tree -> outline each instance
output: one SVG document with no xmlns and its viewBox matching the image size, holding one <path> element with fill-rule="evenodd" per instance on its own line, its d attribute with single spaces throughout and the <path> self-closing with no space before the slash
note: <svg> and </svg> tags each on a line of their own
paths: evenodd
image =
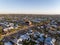
<svg viewBox="0 0 60 45">
<path fill-rule="evenodd" d="M 3 45 L 3 42 L 0 42 L 0 45 Z"/>
<path fill-rule="evenodd" d="M 0 28 L 0 34 L 2 34 L 3 30 L 2 31 L 3 27 L 1 25 Z"/>
</svg>

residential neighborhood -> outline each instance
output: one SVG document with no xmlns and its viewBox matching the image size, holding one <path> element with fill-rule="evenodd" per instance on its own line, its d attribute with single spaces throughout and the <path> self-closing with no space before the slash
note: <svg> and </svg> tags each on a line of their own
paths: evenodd
<svg viewBox="0 0 60 45">
<path fill-rule="evenodd" d="M 42 15 L 43 16 L 39 15 L 17 15 L 19 14 L 12 16 L 14 15 L 2 15 L 4 16 L 1 16 L 5 18 L 1 18 L 0 23 L 0 45 L 60 45 L 60 21 L 59 20 L 60 16 L 55 16 L 55 18 L 53 14 L 53 16 L 48 15 L 50 16 L 46 16 Z"/>
<path fill-rule="evenodd" d="M 60 0 L 0 0 L 0 45 L 60 45 Z"/>
</svg>

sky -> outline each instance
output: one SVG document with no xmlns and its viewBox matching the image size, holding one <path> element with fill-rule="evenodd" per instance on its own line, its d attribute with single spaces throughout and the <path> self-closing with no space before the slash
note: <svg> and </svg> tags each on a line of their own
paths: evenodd
<svg viewBox="0 0 60 45">
<path fill-rule="evenodd" d="M 8 13 L 21 14 L 60 14 L 60 0 L 0 0 L 0 14 L 3 14 L 7 13 L 8 15 Z"/>
</svg>

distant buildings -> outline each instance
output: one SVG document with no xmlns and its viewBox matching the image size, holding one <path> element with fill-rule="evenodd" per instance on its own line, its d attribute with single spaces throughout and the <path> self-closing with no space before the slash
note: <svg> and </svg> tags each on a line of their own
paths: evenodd
<svg viewBox="0 0 60 45">
<path fill-rule="evenodd" d="M 23 45 L 23 42 L 26 42 L 29 43 L 27 42 L 31 43 L 34 42 L 35 44 L 33 45 L 55 45 L 56 39 L 57 41 L 60 37 L 60 21 L 54 19 L 50 17 L 46 18 L 47 17 L 43 18 L 45 17 L 41 18 L 35 17 L 36 18 L 32 18 L 30 21 L 29 18 L 24 18 L 20 20 L 19 18 L 19 21 L 15 20 L 12 21 L 17 23 L 6 22 L 6 21 L 2 23 L 0 23 L 0 27 L 1 25 L 3 27 L 3 31 L 6 32 L 7 32 L 13 29 L 18 29 L 18 27 L 19 25 L 17 24 L 21 24 L 21 27 L 23 25 L 24 26 L 28 26 L 32 25 L 32 21 L 33 22 L 36 24 L 38 23 L 38 25 L 34 25 L 35 26 L 30 29 L 34 28 L 32 29 L 34 30 L 29 30 L 28 28 L 28 31 L 24 34 L 20 34 L 20 33 L 16 36 L 17 38 L 12 39 L 13 42 L 18 45 Z M 5 45 L 9 45 L 7 44 L 13 45 L 11 44 L 10 43 L 12 42 L 9 41 L 4 43 Z M 43 23 L 44 24 L 40 25 L 41 21 Z M 46 21 L 50 20 L 49 21 L 49 22 Z M 59 37 L 58 39 L 56 38 Z M 15 16 L 15 18 L 16 18 L 16 17 Z M 31 41 L 32 41 L 33 42 L 31 42 Z M 27 45 L 28 45 L 28 44 L 27 43 Z M 32 44 L 30 44 L 30 45 L 31 45 Z"/>
</svg>

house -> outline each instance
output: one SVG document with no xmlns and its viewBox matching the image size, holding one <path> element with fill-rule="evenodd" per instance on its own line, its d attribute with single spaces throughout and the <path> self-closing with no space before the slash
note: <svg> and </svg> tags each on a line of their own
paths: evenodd
<svg viewBox="0 0 60 45">
<path fill-rule="evenodd" d="M 45 26 L 40 26 L 41 29 L 45 28 L 43 27 Z"/>
<path fill-rule="evenodd" d="M 14 23 L 9 23 L 9 26 L 14 26 Z"/>
<path fill-rule="evenodd" d="M 51 25 L 52 27 L 57 28 L 57 25 Z"/>
<path fill-rule="evenodd" d="M 47 37 L 45 40 L 45 45 L 53 45 L 51 44 L 52 38 L 51 37 Z"/>
<path fill-rule="evenodd" d="M 54 38 L 52 38 L 52 42 L 51 40 L 52 45 L 55 45 L 56 39 Z"/>
<path fill-rule="evenodd" d="M 42 34 L 44 33 L 40 34 L 40 38 L 37 39 L 41 42 L 45 41 L 44 40 L 44 34 Z"/>
<path fill-rule="evenodd" d="M 39 36 L 41 34 L 37 31 L 33 33 L 35 34 L 33 35 Z"/>
<path fill-rule="evenodd" d="M 56 38 L 55 40 L 55 38 L 47 37 L 45 40 L 45 45 L 55 45 Z"/>
<path fill-rule="evenodd" d="M 35 39 L 39 38 L 40 33 L 38 32 L 34 32 L 33 37 L 33 39 Z"/>
<path fill-rule="evenodd" d="M 15 28 L 11 26 L 12 27 L 7 28 L 10 30 Z"/>
<path fill-rule="evenodd" d="M 57 22 L 57 25 L 60 26 L 60 18 Z"/>
<path fill-rule="evenodd" d="M 3 31 L 6 32 L 8 31 L 8 28 L 4 28 Z"/>
<path fill-rule="evenodd" d="M 27 40 L 30 38 L 29 35 L 25 34 L 19 37 L 24 40 L 26 39 Z"/>
<path fill-rule="evenodd" d="M 37 28 L 40 29 L 41 29 L 39 25 Z"/>
<path fill-rule="evenodd" d="M 22 45 L 22 39 L 21 38 L 17 40 L 17 45 Z"/>
<path fill-rule="evenodd" d="M 57 31 L 57 33 L 60 37 L 60 31 Z"/>
<path fill-rule="evenodd" d="M 12 29 L 14 29 L 14 27 L 10 26 L 12 27 L 7 27 L 2 30 L 5 32 L 6 32 Z"/>
<path fill-rule="evenodd" d="M 14 27 L 14 29 L 19 29 L 17 28 L 19 27 L 17 23 Z"/>
<path fill-rule="evenodd" d="M 4 45 L 14 45 L 10 42 L 4 42 Z"/>
<path fill-rule="evenodd" d="M 42 21 L 35 19 L 30 21 L 34 22 L 39 23 Z"/>
<path fill-rule="evenodd" d="M 3 22 L 5 23 L 1 26 L 3 26 L 3 30 L 4 32 L 8 31 L 12 29 L 14 29 L 14 26 L 13 28 L 14 24 L 13 23 Z"/>
<path fill-rule="evenodd" d="M 30 35 L 34 34 L 33 31 L 34 30 L 30 30 L 25 34 Z"/>
<path fill-rule="evenodd" d="M 52 34 L 56 34 L 57 32 L 54 30 L 49 30 L 48 32 Z"/>
<path fill-rule="evenodd" d="M 17 41 L 17 45 L 22 45 L 22 41 L 27 40 L 31 39 L 30 38 L 29 35 L 25 34 L 23 35 L 21 35 L 19 39 Z"/>
</svg>

